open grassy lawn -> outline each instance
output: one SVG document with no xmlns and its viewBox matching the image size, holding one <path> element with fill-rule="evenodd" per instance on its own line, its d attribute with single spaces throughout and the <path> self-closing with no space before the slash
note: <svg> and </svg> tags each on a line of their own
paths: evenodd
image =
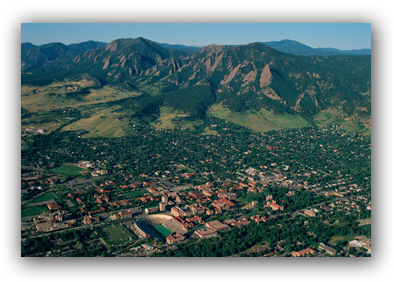
<svg viewBox="0 0 394 282">
<path fill-rule="evenodd" d="M 54 199 L 55 201 L 58 197 L 53 193 L 47 193 L 43 195 L 32 200 L 28 202 L 29 203 L 27 204 L 36 203 L 52 200 Z"/>
<path fill-rule="evenodd" d="M 345 236 L 339 235 L 334 235 L 331 239 L 330 241 L 338 245 L 339 245 L 344 241 L 350 242 L 351 241 L 355 239 L 358 235 L 343 235 Z"/>
<path fill-rule="evenodd" d="M 66 79 L 63 81 L 56 81 L 48 85 L 42 86 L 32 86 L 22 85 L 21 90 L 21 103 L 23 107 L 33 112 L 39 110 L 52 108 L 75 107 L 85 104 L 92 104 L 101 102 L 121 99 L 141 95 L 142 92 L 136 91 L 128 91 L 115 88 L 108 85 L 100 88 L 89 88 L 90 94 L 77 95 L 77 97 L 71 97 L 66 95 L 70 92 L 65 91 L 65 86 L 71 84 L 83 88 L 91 87 L 96 85 L 94 81 L 87 77 L 81 80 L 74 80 Z"/>
<path fill-rule="evenodd" d="M 279 130 L 287 128 L 297 128 L 304 127 L 308 125 L 308 121 L 298 115 L 281 115 L 275 114 L 265 109 L 262 109 L 258 111 L 251 111 L 249 110 L 242 113 L 234 113 L 220 105 L 213 105 L 208 112 L 211 116 L 214 116 L 223 119 L 228 120 L 236 124 L 244 126 L 258 132 L 265 132 L 273 130 Z"/>
<path fill-rule="evenodd" d="M 81 129 L 89 131 L 89 133 L 83 135 L 83 138 L 108 137 L 120 137 L 128 135 L 133 134 L 133 132 L 130 125 L 117 116 L 110 112 L 115 109 L 112 107 L 107 109 L 96 112 L 95 114 L 88 118 L 81 119 L 69 125 L 62 129 L 62 131 L 67 130 L 81 130 Z"/>
<path fill-rule="evenodd" d="M 166 238 L 173 233 L 171 232 L 173 231 L 171 231 L 164 226 L 162 225 L 155 225 L 153 226 L 155 230 L 159 233 L 165 238 Z"/>
<path fill-rule="evenodd" d="M 135 238 L 135 235 L 131 233 L 128 229 L 123 226 L 119 224 L 115 224 L 117 225 L 112 225 L 98 228 L 97 230 L 100 235 L 109 246 L 121 244 L 126 242 L 129 241 L 129 237 Z"/>
<path fill-rule="evenodd" d="M 21 213 L 21 218 L 29 217 L 41 214 L 44 210 L 45 211 L 49 209 L 45 206 L 37 206 L 29 208 L 26 210 L 22 210 Z"/>
<path fill-rule="evenodd" d="M 75 176 L 80 175 L 81 170 L 82 171 L 86 171 L 86 170 L 76 166 L 72 166 L 63 164 L 56 168 L 50 169 L 50 171 L 61 174 L 69 176 Z"/>
<path fill-rule="evenodd" d="M 200 121 L 187 121 L 183 119 L 185 117 L 189 115 L 184 112 L 175 110 L 171 108 L 167 107 L 160 107 L 160 117 L 152 122 L 151 121 L 151 125 L 157 127 L 157 128 L 168 129 L 173 129 L 176 127 L 178 127 L 182 129 L 187 128 L 192 129 L 190 130 L 195 130 L 195 125 L 200 125 L 203 123 Z M 176 120 L 176 123 L 173 123 L 173 120 Z"/>
</svg>

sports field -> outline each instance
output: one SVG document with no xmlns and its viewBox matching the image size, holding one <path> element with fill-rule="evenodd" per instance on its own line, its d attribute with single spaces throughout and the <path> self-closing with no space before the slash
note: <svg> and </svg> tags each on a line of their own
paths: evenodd
<svg viewBox="0 0 394 282">
<path fill-rule="evenodd" d="M 29 200 L 28 204 L 34 203 L 36 203 L 52 200 L 56 200 L 57 198 L 57 196 L 53 193 L 47 193 L 30 201 Z"/>
<path fill-rule="evenodd" d="M 135 237 L 130 231 L 123 226 L 118 224 L 117 225 L 113 225 L 97 228 L 97 230 L 100 235 L 108 245 L 116 245 L 124 243 L 129 241 L 129 237 L 131 236 L 132 238 Z"/>
<path fill-rule="evenodd" d="M 76 166 L 72 166 L 63 164 L 56 168 L 50 169 L 50 171 L 61 174 L 69 176 L 73 176 L 80 175 L 81 170 L 82 171 L 86 171 L 86 170 Z"/>
<path fill-rule="evenodd" d="M 168 238 L 166 237 L 172 234 L 172 231 L 171 231 L 164 226 L 162 225 L 154 225 L 155 230 L 159 232 L 164 238 Z"/>
<path fill-rule="evenodd" d="M 41 214 L 44 210 L 45 211 L 49 209 L 45 206 L 37 206 L 30 208 L 26 210 L 22 210 L 21 212 L 21 216 L 22 218 L 27 217 L 29 217 Z"/>
</svg>

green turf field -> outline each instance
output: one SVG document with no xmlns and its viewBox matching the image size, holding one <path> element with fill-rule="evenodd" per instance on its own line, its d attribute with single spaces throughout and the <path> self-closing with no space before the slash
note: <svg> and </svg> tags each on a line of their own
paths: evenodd
<svg viewBox="0 0 394 282">
<path fill-rule="evenodd" d="M 345 235 L 343 236 L 339 235 L 335 235 L 335 237 L 334 235 L 330 241 L 338 245 L 338 244 L 342 244 L 343 241 L 345 241 L 349 242 L 355 239 L 358 235 Z"/>
<path fill-rule="evenodd" d="M 45 206 L 36 206 L 31 208 L 30 208 L 26 210 L 22 210 L 21 212 L 21 216 L 22 218 L 29 217 L 41 214 L 44 210 L 45 211 L 49 209 Z"/>
<path fill-rule="evenodd" d="M 109 246 L 121 244 L 129 241 L 129 237 L 130 235 L 133 239 L 135 237 L 130 231 L 123 226 L 118 224 L 116 225 L 112 225 L 98 228 L 97 230 L 100 235 Z"/>
<path fill-rule="evenodd" d="M 166 237 L 172 234 L 172 231 L 171 231 L 164 226 L 162 225 L 154 225 L 155 230 L 159 232 L 164 238 L 168 238 Z"/>
<path fill-rule="evenodd" d="M 56 168 L 50 169 L 50 171 L 61 174 L 69 176 L 73 176 L 80 175 L 81 170 L 82 171 L 86 171 L 86 170 L 76 166 L 72 166 L 63 164 Z"/>
<path fill-rule="evenodd" d="M 53 193 L 47 193 L 43 195 L 32 200 L 28 202 L 29 203 L 27 204 L 36 203 L 52 200 L 54 199 L 55 201 L 58 197 Z"/>
</svg>

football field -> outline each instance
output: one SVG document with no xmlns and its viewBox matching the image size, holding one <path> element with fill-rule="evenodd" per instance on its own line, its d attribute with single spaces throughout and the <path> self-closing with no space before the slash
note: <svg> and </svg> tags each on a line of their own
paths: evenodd
<svg viewBox="0 0 394 282">
<path fill-rule="evenodd" d="M 161 234 L 164 238 L 165 239 L 170 235 L 172 234 L 172 231 L 171 231 L 164 226 L 162 225 L 155 225 L 153 226 L 157 232 Z"/>
</svg>

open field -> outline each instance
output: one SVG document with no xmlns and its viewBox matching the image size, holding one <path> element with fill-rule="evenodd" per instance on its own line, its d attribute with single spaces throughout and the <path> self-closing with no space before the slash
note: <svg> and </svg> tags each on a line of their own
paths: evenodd
<svg viewBox="0 0 394 282">
<path fill-rule="evenodd" d="M 280 130 L 286 128 L 298 128 L 303 127 L 308 125 L 308 121 L 300 116 L 292 115 L 278 115 L 271 112 L 265 109 L 261 109 L 259 112 L 249 110 L 242 113 L 234 113 L 220 105 L 214 105 L 208 110 L 208 114 L 223 119 L 228 120 L 232 122 L 249 128 L 255 131 L 260 132 L 266 132 L 272 130 Z"/>
<path fill-rule="evenodd" d="M 53 193 L 47 193 L 43 195 L 28 202 L 27 204 L 36 203 L 52 200 L 56 200 L 58 197 Z"/>
<path fill-rule="evenodd" d="M 31 126 L 33 126 L 44 130 L 44 133 L 51 132 L 55 130 L 61 126 L 63 124 L 59 122 L 42 123 L 36 124 L 33 122 L 29 123 L 31 124 L 21 126 L 21 132 L 27 132 L 26 129 L 30 129 Z M 26 122 L 31 122 L 27 120 L 25 120 L 23 121 Z"/>
<path fill-rule="evenodd" d="M 65 107 L 76 107 L 85 104 L 90 104 L 99 103 L 105 101 L 111 101 L 140 95 L 142 92 L 134 91 L 128 91 L 112 87 L 108 85 L 98 88 L 89 88 L 89 93 L 85 94 L 69 95 L 73 93 L 66 90 L 66 85 L 71 85 L 79 87 L 81 89 L 96 86 L 96 82 L 92 81 L 87 78 L 78 81 L 66 79 L 63 81 L 57 81 L 45 86 L 31 86 L 23 85 L 21 88 L 21 106 L 32 112 L 40 110 L 60 108 Z"/>
<path fill-rule="evenodd" d="M 203 123 L 200 121 L 187 121 L 183 119 L 185 117 L 189 115 L 181 111 L 178 111 L 168 107 L 161 107 L 160 110 L 160 116 L 158 119 L 151 123 L 152 126 L 163 129 L 173 129 L 177 127 L 180 128 L 188 128 L 192 130 L 196 129 L 195 128 L 195 125 L 199 125 Z"/>
<path fill-rule="evenodd" d="M 37 206 L 29 208 L 26 210 L 22 210 L 21 213 L 21 218 L 29 217 L 41 214 L 44 210 L 45 211 L 49 209 L 45 206 Z"/>
<path fill-rule="evenodd" d="M 371 135 L 371 128 L 365 126 L 361 123 L 357 122 L 353 120 L 346 120 L 342 118 L 339 112 L 329 109 L 322 111 L 318 114 L 314 116 L 314 121 L 319 125 L 325 127 L 332 125 L 332 123 L 334 123 L 338 125 L 342 128 L 347 131 L 358 133 L 366 135 Z"/>
<path fill-rule="evenodd" d="M 155 225 L 153 226 L 155 230 L 159 233 L 165 238 L 166 238 L 173 233 L 171 232 L 173 231 L 171 231 L 164 226 L 162 225 Z"/>
<path fill-rule="evenodd" d="M 130 236 L 134 237 L 132 233 L 127 229 L 123 226 L 118 224 L 116 225 L 112 225 L 98 228 L 97 230 L 100 235 L 109 246 L 114 245 L 116 245 L 124 243 L 128 241 Z"/>
<path fill-rule="evenodd" d="M 216 135 L 217 133 L 217 131 L 213 130 L 212 130 L 208 127 L 207 127 L 203 130 L 205 131 L 201 134 L 204 135 Z"/>
<path fill-rule="evenodd" d="M 132 130 L 130 125 L 124 121 L 123 121 L 116 115 L 110 112 L 114 108 L 109 108 L 97 112 L 89 118 L 81 119 L 63 128 L 62 131 L 69 130 L 79 130 L 83 129 L 89 131 L 89 133 L 83 135 L 83 138 L 106 137 L 120 137 L 128 135 L 133 134 Z"/>
<path fill-rule="evenodd" d="M 330 241 L 338 245 L 339 245 L 344 241 L 350 242 L 351 241 L 355 239 L 358 235 L 347 235 L 343 236 L 339 235 L 334 235 Z"/>
<path fill-rule="evenodd" d="M 87 171 L 84 169 L 76 166 L 72 166 L 63 164 L 56 168 L 50 169 L 51 172 L 53 172 L 69 176 L 73 176 L 80 175 L 81 170 L 82 171 Z"/>
</svg>

